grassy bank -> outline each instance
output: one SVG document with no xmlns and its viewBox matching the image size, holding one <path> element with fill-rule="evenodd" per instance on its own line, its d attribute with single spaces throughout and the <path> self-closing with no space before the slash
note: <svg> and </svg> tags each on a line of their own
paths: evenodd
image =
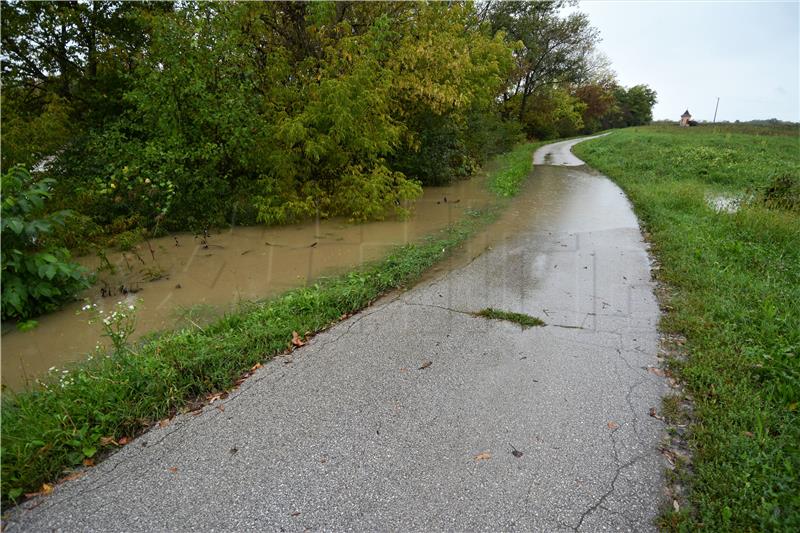
<svg viewBox="0 0 800 533">
<path fill-rule="evenodd" d="M 19 501 L 25 494 L 48 489 L 47 485 L 67 475 L 72 467 L 92 463 L 105 452 L 152 426 L 155 422 L 198 406 L 207 398 L 231 388 L 258 365 L 298 344 L 307 332 L 318 332 L 368 305 L 384 292 L 410 285 L 427 269 L 463 243 L 493 218 L 494 211 L 473 212 L 456 224 L 420 242 L 397 248 L 384 260 L 341 276 L 324 280 L 311 286 L 294 290 L 269 301 L 251 304 L 203 329 L 197 327 L 171 332 L 136 346 L 128 346 L 120 341 L 118 349 L 96 354 L 89 360 L 44 378 L 42 389 L 16 394 L 4 393 L 2 400 L 2 493 L 4 503 Z M 522 179 L 530 172 L 534 143 L 517 146 L 512 156 L 502 156 L 491 166 L 488 183 L 496 183 L 498 178 L 518 184 L 511 194 L 515 194 Z"/>
<path fill-rule="evenodd" d="M 626 192 L 649 233 L 660 265 L 659 277 L 670 288 L 669 307 L 661 325 L 665 331 L 685 334 L 687 359 L 671 361 L 671 367 L 684 382 L 695 404 L 689 443 L 694 453 L 692 473 L 689 479 L 689 508 L 663 515 L 661 526 L 670 530 L 747 531 L 800 531 L 800 288 L 800 214 L 797 210 L 800 142 L 797 131 L 745 131 L 734 126 L 685 128 L 663 126 L 623 130 L 576 146 L 575 154 L 616 181 Z M 713 207 L 713 198 L 721 195 L 741 205 L 734 213 Z"/>
<path fill-rule="evenodd" d="M 495 158 L 488 181 L 489 188 L 498 196 L 507 198 L 517 195 L 524 179 L 531 168 L 533 152 L 539 147 L 554 141 L 538 141 L 519 144 L 510 151 Z"/>
</svg>

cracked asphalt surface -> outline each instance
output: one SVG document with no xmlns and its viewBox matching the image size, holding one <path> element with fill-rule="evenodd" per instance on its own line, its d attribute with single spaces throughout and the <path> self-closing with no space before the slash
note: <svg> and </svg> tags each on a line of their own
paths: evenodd
<svg viewBox="0 0 800 533">
<path fill-rule="evenodd" d="M 434 276 L 407 292 L 390 295 L 350 319 L 313 338 L 307 346 L 265 365 L 226 399 L 146 433 L 79 478 L 56 487 L 54 494 L 29 501 L 9 513 L 7 531 L 74 531 L 403 530 L 650 531 L 661 500 L 663 463 L 657 449 L 663 425 L 648 414 L 667 389 L 664 380 L 646 369 L 657 365 L 659 310 L 653 293 L 647 249 L 628 201 L 613 183 L 573 159 L 567 142 L 540 149 L 535 160 L 551 163 L 536 168 L 524 192 L 504 216 L 515 230 L 492 237 L 493 247 L 457 268 Z M 471 316 L 485 306 L 542 317 L 548 326 L 523 329 L 512 323 Z"/>
</svg>

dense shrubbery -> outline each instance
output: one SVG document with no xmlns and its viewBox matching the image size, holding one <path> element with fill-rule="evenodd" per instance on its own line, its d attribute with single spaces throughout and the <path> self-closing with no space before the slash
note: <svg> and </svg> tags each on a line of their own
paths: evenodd
<svg viewBox="0 0 800 533">
<path fill-rule="evenodd" d="M 2 319 L 11 318 L 25 319 L 54 309 L 88 285 L 85 270 L 70 261 L 70 253 L 64 248 L 47 241 L 55 226 L 61 225 L 69 213 L 63 212 L 44 214 L 44 203 L 52 194 L 53 179 L 34 180 L 22 167 L 15 167 L 2 176 L 2 209 L 0 225 L 2 229 Z"/>
<path fill-rule="evenodd" d="M 358 221 L 398 212 L 421 192 L 420 184 L 440 184 L 469 174 L 489 156 L 511 147 L 522 136 L 549 138 L 647 120 L 626 98 L 633 90 L 620 89 L 594 53 L 597 34 L 583 14 L 561 17 L 562 0 L 542 2 L 470 3 L 339 2 L 291 3 L 55 3 L 3 2 L 3 167 L 22 164 L 30 168 L 45 157 L 54 159 L 47 172 L 57 179 L 54 209 L 71 207 L 93 228 L 112 234 L 145 226 L 147 230 L 194 230 L 231 223 L 284 223 L 312 216 L 343 216 Z"/>
</svg>

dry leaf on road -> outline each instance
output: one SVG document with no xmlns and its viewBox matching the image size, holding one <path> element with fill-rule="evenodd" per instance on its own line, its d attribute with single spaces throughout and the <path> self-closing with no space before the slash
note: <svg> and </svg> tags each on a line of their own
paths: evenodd
<svg viewBox="0 0 800 533">
<path fill-rule="evenodd" d="M 609 421 L 607 424 L 608 428 L 614 430 L 618 429 L 620 427 L 619 424 L 613 421 Z"/>
<path fill-rule="evenodd" d="M 36 496 L 45 495 L 50 495 L 53 491 L 53 485 L 45 483 L 38 492 L 30 493 L 25 493 L 25 498 L 31 498 Z"/>
<path fill-rule="evenodd" d="M 294 330 L 292 333 L 292 339 L 291 343 L 296 347 L 300 347 L 306 344 L 300 337 L 298 333 Z"/>
<path fill-rule="evenodd" d="M 475 462 L 476 461 L 487 460 L 491 458 L 492 456 L 490 452 L 486 451 L 480 453 L 474 457 Z"/>
<path fill-rule="evenodd" d="M 171 467 L 167 470 L 171 473 L 177 473 L 178 469 L 177 467 Z"/>
<path fill-rule="evenodd" d="M 422 363 L 422 364 L 419 368 L 419 370 L 422 370 L 427 368 L 431 366 L 433 362 L 428 360 Z"/>
</svg>

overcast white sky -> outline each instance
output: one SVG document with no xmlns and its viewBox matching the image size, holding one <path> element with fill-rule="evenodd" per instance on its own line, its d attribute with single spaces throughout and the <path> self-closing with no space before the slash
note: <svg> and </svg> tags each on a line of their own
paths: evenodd
<svg viewBox="0 0 800 533">
<path fill-rule="evenodd" d="M 677 119 L 687 107 L 696 120 L 712 120 L 717 96 L 721 98 L 717 120 L 743 120 L 775 118 L 800 122 L 800 0 L 782 2 L 632 1 L 582 0 L 576 9 L 587 13 L 593 25 L 600 30 L 602 39 L 599 48 L 609 57 L 620 82 L 626 86 L 645 83 L 657 91 L 659 100 L 654 109 L 654 119 Z"/>
</svg>

